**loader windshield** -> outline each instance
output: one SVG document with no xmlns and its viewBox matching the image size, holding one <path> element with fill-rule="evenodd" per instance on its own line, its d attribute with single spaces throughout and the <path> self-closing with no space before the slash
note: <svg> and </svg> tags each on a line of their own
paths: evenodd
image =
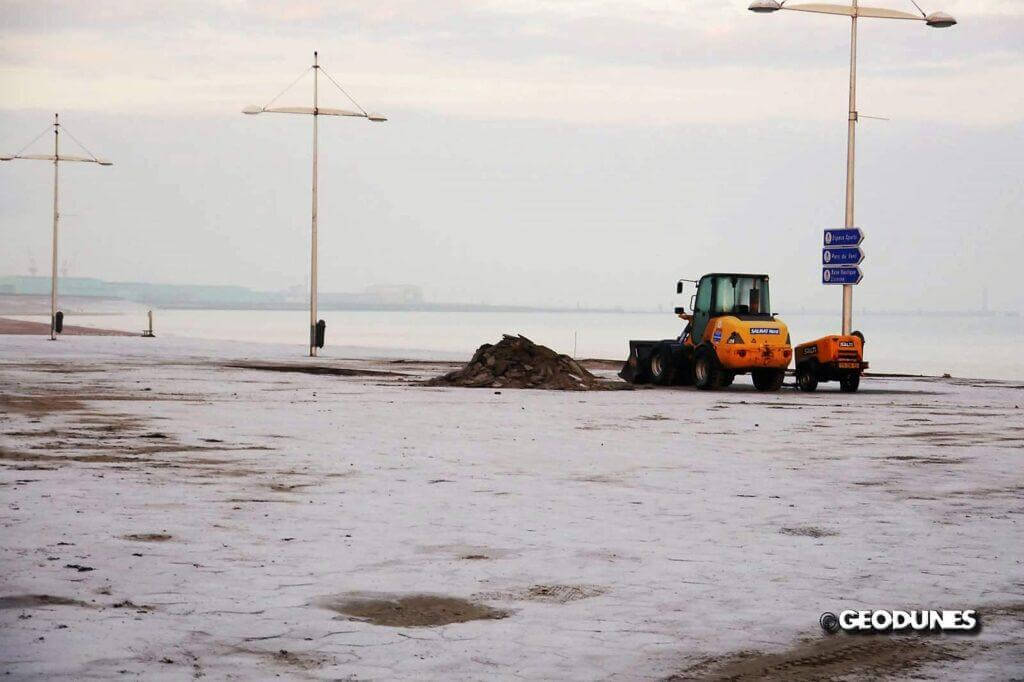
<svg viewBox="0 0 1024 682">
<path fill-rule="evenodd" d="M 770 306 L 768 282 L 767 277 L 759 276 L 721 275 L 715 277 L 714 288 L 714 301 L 713 312 L 719 314 L 746 315 L 768 315 L 771 310 Z"/>
</svg>

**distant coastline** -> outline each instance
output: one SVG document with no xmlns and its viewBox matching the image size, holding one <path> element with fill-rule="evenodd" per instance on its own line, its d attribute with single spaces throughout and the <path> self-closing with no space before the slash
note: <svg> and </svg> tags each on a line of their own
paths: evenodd
<svg viewBox="0 0 1024 682">
<path fill-rule="evenodd" d="M 155 300 L 60 294 L 60 306 L 62 310 L 91 315 L 117 315 L 148 307 L 163 310 L 287 311 L 296 310 L 308 310 L 308 301 L 216 301 L 177 300 L 162 297 Z M 618 313 L 625 314 L 648 313 L 659 311 L 619 308 L 547 307 L 458 303 L 438 303 L 426 302 L 414 303 L 362 302 L 333 302 L 327 297 L 321 295 L 319 311 L 421 312 L 508 313 Z M 0 293 L 0 315 L 49 315 L 50 299 L 48 295 Z"/>
<path fill-rule="evenodd" d="M 137 282 L 110 282 L 93 278 L 61 277 L 60 282 L 61 301 L 73 299 L 79 303 L 93 301 L 107 308 L 107 303 L 117 301 L 164 309 L 241 310 L 303 310 L 309 307 L 308 293 L 301 290 L 259 291 L 245 287 L 229 285 L 178 285 Z M 605 313 L 650 312 L 616 307 L 553 307 L 501 304 L 432 302 L 424 299 L 421 289 L 414 285 L 383 285 L 367 287 L 364 291 L 352 293 L 320 292 L 318 308 L 322 310 L 367 311 L 482 312 L 548 312 L 563 313 L 576 312 Z M 0 276 L 0 314 L 36 314 L 26 309 L 26 303 L 32 297 L 47 299 L 40 310 L 49 313 L 50 278 L 41 276 Z"/>
<path fill-rule="evenodd" d="M 59 282 L 62 309 L 91 314 L 119 314 L 129 308 L 144 307 L 169 310 L 308 310 L 308 294 L 301 291 L 259 291 L 245 287 L 228 285 L 179 285 L 136 282 L 110 282 L 93 278 L 62 277 Z M 412 285 L 373 286 L 356 293 L 320 292 L 318 309 L 325 311 L 508 313 L 528 313 L 673 314 L 669 307 L 632 307 L 546 306 L 426 301 L 419 287 Z M 0 276 L 0 315 L 49 315 L 50 278 L 41 276 Z M 859 315 L 922 317 L 1020 317 L 1019 311 L 967 310 L 873 310 L 860 308 L 853 311 Z M 798 308 L 779 311 L 780 316 L 793 315 L 834 315 L 836 310 Z"/>
</svg>

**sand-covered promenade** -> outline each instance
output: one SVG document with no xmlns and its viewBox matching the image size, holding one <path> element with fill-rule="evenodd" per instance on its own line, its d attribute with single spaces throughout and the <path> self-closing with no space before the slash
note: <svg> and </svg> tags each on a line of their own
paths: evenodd
<svg viewBox="0 0 1024 682">
<path fill-rule="evenodd" d="M 815 394 L 754 392 L 747 377 L 715 394 L 689 388 L 578 392 L 427 387 L 420 382 L 452 368 L 452 364 L 339 359 L 356 353 L 334 349 L 333 358 L 303 359 L 301 348 L 141 338 L 0 336 L 0 671 L 15 679 L 49 678 L 234 679 L 624 679 L 863 679 L 1007 679 L 1024 674 L 1024 385 L 959 379 L 865 379 L 860 394 L 841 394 L 831 384 Z M 974 636 L 824 636 L 817 620 L 823 611 L 866 609 L 979 609 L 984 627 Z"/>
<path fill-rule="evenodd" d="M 0 316 L 0 335 L 31 335 L 35 336 L 48 335 L 50 330 L 49 323 L 14 319 Z M 66 325 L 61 334 L 71 336 L 139 336 L 128 332 L 82 326 Z"/>
</svg>

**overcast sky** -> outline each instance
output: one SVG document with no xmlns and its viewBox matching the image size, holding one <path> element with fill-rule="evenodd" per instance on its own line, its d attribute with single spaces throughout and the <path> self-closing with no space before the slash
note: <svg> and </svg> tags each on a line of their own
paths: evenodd
<svg viewBox="0 0 1024 682">
<path fill-rule="evenodd" d="M 0 0 L 0 152 L 13 153 L 43 129 L 57 110 L 70 133 L 115 166 L 62 165 L 63 254 L 71 275 L 176 283 L 239 284 L 268 290 L 306 284 L 309 255 L 311 119 L 298 116 L 242 116 L 244 105 L 264 104 L 307 68 L 317 48 L 324 66 L 366 109 L 389 115 L 387 124 L 331 118 L 321 119 L 321 290 L 342 291 L 389 283 L 419 284 L 431 300 L 530 304 L 671 305 L 675 278 L 716 270 L 766 271 L 773 276 L 775 309 L 838 307 L 839 291 L 820 286 L 821 229 L 843 225 L 849 20 L 794 12 L 755 16 L 742 0 L 545 0 L 325 2 Z M 863 120 L 858 129 L 857 222 L 867 231 L 865 278 L 856 295 L 856 308 L 977 307 L 986 286 L 992 307 L 1024 309 L 1019 260 L 1024 247 L 1024 6 L 1020 0 L 925 0 L 924 9 L 950 11 L 961 23 L 952 29 L 932 30 L 917 22 L 863 20 L 860 36 L 859 110 L 891 121 Z M 0 165 L 0 274 L 27 273 L 31 258 L 45 273 L 49 260 L 52 167 L 25 161 Z M 277 103 L 308 105 L 313 83 L 307 76 Z M 321 105 L 345 106 L 344 96 L 322 81 Z M 909 0 L 871 2 L 914 12 Z"/>
</svg>

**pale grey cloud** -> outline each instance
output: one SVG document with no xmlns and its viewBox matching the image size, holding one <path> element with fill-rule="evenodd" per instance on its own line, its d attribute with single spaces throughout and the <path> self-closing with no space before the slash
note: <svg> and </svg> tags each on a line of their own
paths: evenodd
<svg viewBox="0 0 1024 682">
<path fill-rule="evenodd" d="M 265 102 L 307 66 L 313 48 L 363 105 L 392 116 L 382 127 L 359 121 L 326 121 L 322 129 L 322 285 L 327 290 L 358 289 L 369 283 L 420 283 L 434 299 L 605 305 L 670 304 L 673 279 L 715 268 L 769 271 L 786 306 L 832 306 L 835 296 L 815 279 L 821 228 L 842 222 L 848 27 L 839 17 L 751 14 L 744 0 L 511 0 L 359 3 L 206 1 L 73 2 L 5 0 L 0 7 L 0 150 L 16 149 L 61 110 L 71 131 L 117 163 L 110 169 L 67 169 L 65 241 L 74 274 L 133 280 L 234 283 L 274 289 L 303 283 L 308 268 L 309 127 L 301 118 L 242 117 L 242 105 Z M 856 303 L 873 307 L 927 307 L 941 284 L 944 307 L 972 305 L 987 284 L 995 307 L 1024 307 L 1011 254 L 1024 248 L 1021 148 L 1024 144 L 1024 2 L 946 0 L 940 4 L 962 21 L 955 29 L 935 31 L 910 22 L 865 21 L 861 36 L 860 109 L 892 121 L 863 121 L 859 131 L 858 217 L 870 234 L 868 276 Z M 25 272 L 29 252 L 41 263 L 48 252 L 48 171 L 43 164 L 0 165 L 0 272 Z M 922 257 L 940 284 L 908 276 L 909 264 Z M 310 86 L 304 82 L 289 97 L 305 102 Z"/>
<path fill-rule="evenodd" d="M 767 116 L 823 117 L 828 109 L 813 84 L 844 86 L 846 30 L 840 18 L 797 15 L 763 17 L 747 12 L 742 3 L 713 0 L 686 3 L 654 1 L 568 2 L 446 0 L 441 2 L 341 3 L 182 2 L 6 3 L 0 78 L 6 108 L 60 107 L 180 113 L 225 111 L 275 91 L 301 68 L 314 45 L 334 72 L 382 109 L 395 106 L 464 117 L 519 117 L 589 122 L 628 122 L 639 115 L 645 121 L 753 120 Z M 972 5 L 957 29 L 936 32 L 907 22 L 870 22 L 863 28 L 861 69 L 887 111 L 896 115 L 917 110 L 933 120 L 983 124 L 1020 120 L 1021 88 L 1004 88 L 1007 81 L 1024 81 L 1024 11 L 994 0 Z M 55 42 L 60 50 L 39 49 Z M 913 93 L 928 92 L 927 102 Z"/>
</svg>

